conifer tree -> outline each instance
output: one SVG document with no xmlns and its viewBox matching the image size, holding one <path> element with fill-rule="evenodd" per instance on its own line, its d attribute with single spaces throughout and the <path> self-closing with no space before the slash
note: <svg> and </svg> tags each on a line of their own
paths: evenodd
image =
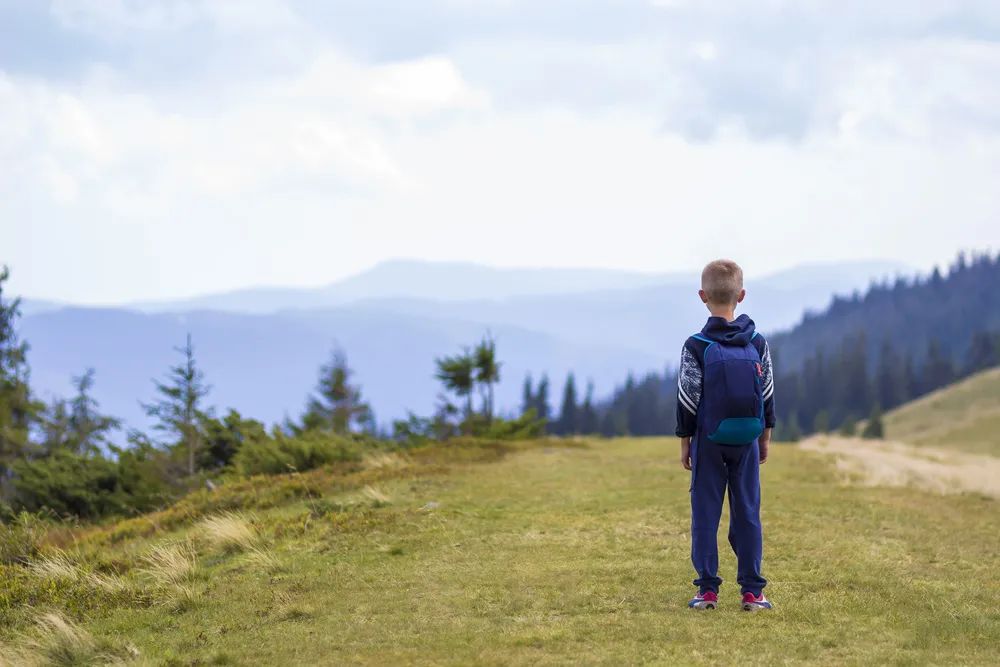
<svg viewBox="0 0 1000 667">
<path fill-rule="evenodd" d="M 556 426 L 556 433 L 563 435 L 569 435 L 579 432 L 577 396 L 574 376 L 572 372 L 568 374 L 564 389 L 562 403 L 559 417 Z"/>
<path fill-rule="evenodd" d="M 945 353 L 939 340 L 935 337 L 930 339 L 922 375 L 923 384 L 921 393 L 927 393 L 951 383 L 955 378 L 954 366 L 951 360 Z"/>
<path fill-rule="evenodd" d="M 535 398 L 534 405 L 538 419 L 547 423 L 550 419 L 549 390 L 549 380 L 547 374 L 543 374 L 537 388 L 537 392 Z"/>
<path fill-rule="evenodd" d="M 71 402 L 70 419 L 73 451 L 79 454 L 89 454 L 100 452 L 102 447 L 109 445 L 107 435 L 122 424 L 118 419 L 99 413 L 99 404 L 90 393 L 94 385 L 95 370 L 89 367 L 83 375 L 74 377 L 72 381 L 77 393 Z"/>
<path fill-rule="evenodd" d="M 968 351 L 964 368 L 964 374 L 970 374 L 1000 364 L 1000 335 L 982 331 L 978 331 L 973 334 Z"/>
<path fill-rule="evenodd" d="M 880 439 L 884 437 L 884 428 L 882 420 L 882 411 L 880 406 L 876 403 L 873 407 L 868 420 L 861 434 L 863 438 L 870 439 Z"/>
<path fill-rule="evenodd" d="M 813 432 L 818 433 L 825 433 L 829 431 L 830 425 L 829 412 L 825 408 L 816 413 L 813 424 Z"/>
<path fill-rule="evenodd" d="M 474 379 L 483 394 L 483 411 L 488 423 L 492 420 L 494 409 L 494 385 L 500 381 L 500 364 L 497 359 L 495 340 L 488 334 L 476 347 L 473 352 L 475 372 Z"/>
<path fill-rule="evenodd" d="M 175 349 L 184 357 L 181 363 L 169 369 L 166 381 L 153 381 L 159 398 L 152 403 L 142 405 L 148 416 L 157 420 L 153 428 L 174 438 L 174 445 L 186 450 L 188 475 L 193 475 L 197 470 L 198 455 L 203 441 L 202 424 L 210 415 L 210 410 L 203 409 L 203 401 L 211 389 L 204 381 L 204 374 L 196 364 L 191 336 L 187 334 L 185 347 Z"/>
<path fill-rule="evenodd" d="M 531 375 L 529 373 L 525 378 L 522 388 L 521 415 L 527 414 L 529 410 L 535 409 L 535 397 L 533 393 L 533 388 Z"/>
<path fill-rule="evenodd" d="M 890 408 L 895 407 L 908 400 L 909 394 L 908 379 L 906 375 L 906 368 L 898 353 L 889 341 L 884 340 L 880 349 L 875 381 L 876 385 L 876 399 L 880 404 Z"/>
<path fill-rule="evenodd" d="M 304 430 L 324 430 L 339 434 L 345 434 L 366 423 L 370 410 L 368 404 L 362 400 L 360 387 L 350 383 L 353 372 L 349 367 L 346 355 L 340 348 L 335 347 L 328 363 L 321 366 L 316 394 L 310 397 L 303 419 Z"/>
<path fill-rule="evenodd" d="M 20 315 L 20 299 L 9 300 L 4 297 L 4 284 L 9 278 L 9 269 L 5 266 L 0 269 L 0 473 L 7 469 L 14 460 L 24 455 L 29 447 L 29 432 L 32 422 L 43 407 L 32 398 L 28 383 L 29 375 L 27 360 L 28 344 L 19 340 L 16 329 L 16 322 Z"/>
<path fill-rule="evenodd" d="M 465 401 L 465 420 L 470 419 L 473 413 L 472 398 L 475 382 L 475 362 L 471 352 L 467 349 L 460 354 L 436 359 L 437 370 L 435 376 L 444 385 L 447 390 L 452 392 Z"/>
<path fill-rule="evenodd" d="M 802 435 L 801 427 L 800 427 L 797 415 L 793 411 L 787 419 L 788 423 L 785 429 L 785 438 L 791 442 L 795 442 L 801 439 Z"/>
<path fill-rule="evenodd" d="M 597 434 L 600 428 L 599 417 L 594 404 L 594 386 L 592 381 L 588 381 L 584 401 L 580 410 L 579 421 L 579 431 L 584 434 L 590 435 Z"/>
</svg>

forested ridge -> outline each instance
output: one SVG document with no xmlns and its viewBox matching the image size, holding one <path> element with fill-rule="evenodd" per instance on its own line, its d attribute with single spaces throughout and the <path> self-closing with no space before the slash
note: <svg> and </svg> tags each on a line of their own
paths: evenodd
<svg viewBox="0 0 1000 667">
<path fill-rule="evenodd" d="M 873 283 L 865 293 L 834 298 L 826 311 L 806 314 L 793 330 L 767 337 L 776 369 L 777 437 L 793 440 L 807 433 L 837 429 L 853 434 L 856 421 L 869 421 L 868 435 L 878 436 L 880 413 L 981 370 L 1000 364 L 1000 255 L 983 254 L 962 255 L 944 272 L 936 268 L 926 277 L 899 277 L 893 282 Z M 597 417 L 589 417 L 603 435 L 647 435 L 672 433 L 676 406 L 676 373 L 669 365 L 667 370 L 638 377 L 630 374 L 612 396 L 593 407 Z M 563 390 L 562 409 L 551 416 L 550 431 L 561 434 L 590 431 L 571 417 L 582 412 L 571 400 L 576 393 L 574 385 Z M 523 409 L 539 407 L 539 395 L 532 393 L 530 379 L 526 383 Z"/>
</svg>

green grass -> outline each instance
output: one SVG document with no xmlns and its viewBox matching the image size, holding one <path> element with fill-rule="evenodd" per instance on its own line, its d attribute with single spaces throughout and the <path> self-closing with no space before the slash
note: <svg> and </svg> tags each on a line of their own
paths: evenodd
<svg viewBox="0 0 1000 667">
<path fill-rule="evenodd" d="M 884 421 L 886 438 L 920 446 L 932 446 L 942 448 L 954 448 L 976 453 L 1000 456 L 1000 368 L 995 368 L 975 375 L 904 405 L 886 414 Z"/>
<path fill-rule="evenodd" d="M 765 573 L 775 611 L 750 615 L 738 610 L 732 553 L 722 551 L 722 605 L 715 613 L 686 610 L 693 574 L 689 560 L 687 475 L 676 462 L 675 439 L 622 439 L 575 447 L 526 447 L 507 456 L 466 455 L 470 462 L 455 461 L 456 452 L 334 477 L 321 472 L 269 482 L 310 487 L 309 494 L 264 493 L 262 480 L 254 497 L 287 498 L 242 509 L 194 504 L 158 517 L 159 529 L 113 526 L 84 532 L 67 550 L 98 569 L 119 571 L 147 594 L 107 593 L 93 605 L 78 601 L 67 611 L 103 645 L 152 664 L 736 664 L 996 664 L 1000 633 L 1000 515 L 996 501 L 982 496 L 936 496 L 916 490 L 843 486 L 828 457 L 777 444 L 764 470 Z M 198 559 L 195 567 L 175 566 L 184 584 L 144 577 L 152 545 L 177 543 Z M 223 549 L 208 535 L 204 515 L 235 511 L 228 519 L 247 522 L 254 536 Z M 10 613 L 9 636 L 29 630 L 14 629 L 20 616 Z"/>
</svg>

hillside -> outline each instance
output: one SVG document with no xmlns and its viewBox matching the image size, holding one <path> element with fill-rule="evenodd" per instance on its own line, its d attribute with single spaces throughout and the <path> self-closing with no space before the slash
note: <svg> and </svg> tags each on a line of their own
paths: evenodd
<svg viewBox="0 0 1000 667">
<path fill-rule="evenodd" d="M 910 356 L 918 365 L 925 359 L 930 341 L 935 340 L 954 364 L 962 365 L 972 337 L 978 332 L 1000 332 L 1000 257 L 988 253 L 968 259 L 963 255 L 945 272 L 934 271 L 929 277 L 874 284 L 862 294 L 836 298 L 824 311 L 807 314 L 792 330 L 770 339 L 773 348 L 779 350 L 785 371 L 798 370 L 818 350 L 833 351 L 846 339 L 864 333 L 868 360 L 874 360 L 882 344 L 888 342 L 899 356 Z"/>
<path fill-rule="evenodd" d="M 920 446 L 931 446 L 960 449 L 971 452 L 1000 456 L 1000 367 L 979 373 L 899 407 L 886 414 L 883 419 L 886 438 Z"/>
<path fill-rule="evenodd" d="M 997 536 L 1000 523 L 994 500 L 980 495 L 939 496 L 924 489 L 845 486 L 830 457 L 777 445 L 764 470 L 765 571 L 775 611 L 753 615 L 739 611 L 732 582 L 735 565 L 722 537 L 723 604 L 716 612 L 701 614 L 684 608 L 690 587 L 687 475 L 674 460 L 675 439 L 624 439 L 562 447 L 558 441 L 511 447 L 439 447 L 372 459 L 359 471 L 328 470 L 235 483 L 213 493 L 200 492 L 165 512 L 95 528 L 58 531 L 49 537 L 68 551 L 31 556 L 28 565 L 1 566 L 0 627 L 8 656 L 35 637 L 34 655 L 60 653 L 88 664 L 99 654 L 157 664 L 609 664 L 984 664 L 994 662 L 1000 632 Z M 81 625 L 80 631 L 51 616 L 33 631 L 30 620 L 42 610 L 55 610 Z"/>
</svg>

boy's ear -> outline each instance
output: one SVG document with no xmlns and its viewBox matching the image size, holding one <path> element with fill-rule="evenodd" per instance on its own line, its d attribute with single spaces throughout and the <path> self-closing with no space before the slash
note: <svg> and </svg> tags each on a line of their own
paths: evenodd
<svg viewBox="0 0 1000 667">
<path fill-rule="evenodd" d="M 708 298 L 706 293 L 703 289 L 699 289 L 698 294 L 700 298 L 704 304 L 708 304 Z"/>
<path fill-rule="evenodd" d="M 746 291 L 745 289 L 741 289 L 737 299 L 737 303 L 741 303 L 744 299 L 746 295 Z"/>
</svg>

